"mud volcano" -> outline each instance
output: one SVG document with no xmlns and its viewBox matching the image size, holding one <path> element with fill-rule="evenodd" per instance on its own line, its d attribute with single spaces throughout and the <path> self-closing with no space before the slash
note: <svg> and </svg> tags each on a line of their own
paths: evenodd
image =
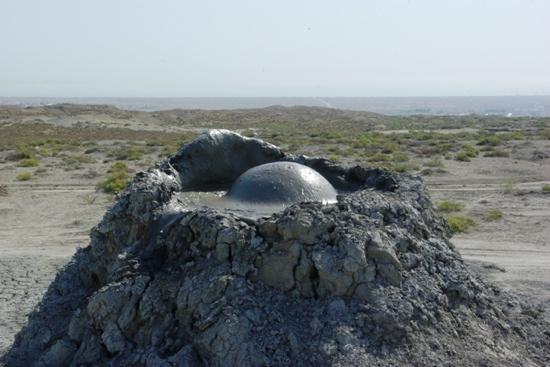
<svg viewBox="0 0 550 367">
<path fill-rule="evenodd" d="M 286 154 L 273 145 L 226 131 L 211 131 L 181 149 L 175 156 L 138 175 L 91 233 L 91 245 L 79 251 L 57 277 L 4 360 L 9 366 L 109 365 L 114 366 L 349 366 L 469 365 L 498 366 L 549 365 L 550 329 L 538 310 L 505 292 L 485 283 L 469 270 L 449 242 L 447 224 L 436 215 L 420 178 L 360 167 L 344 168 L 322 159 Z M 230 204 L 234 202 L 284 202 L 271 213 L 253 216 L 243 215 Z M 215 192 L 217 200 L 188 202 L 185 195 Z M 287 165 L 295 168 L 283 181 L 276 172 Z M 289 177 L 300 180 L 299 187 Z"/>
</svg>

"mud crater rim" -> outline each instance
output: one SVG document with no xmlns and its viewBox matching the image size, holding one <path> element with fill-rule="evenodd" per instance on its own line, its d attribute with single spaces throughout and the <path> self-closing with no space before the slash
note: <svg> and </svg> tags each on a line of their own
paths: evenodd
<svg viewBox="0 0 550 367">
<path fill-rule="evenodd" d="M 254 166 L 248 169 L 229 184 L 210 185 L 177 192 L 175 196 L 178 200 L 178 204 L 184 208 L 194 210 L 207 208 L 255 219 L 262 217 L 268 217 L 293 205 L 305 202 L 315 202 L 324 205 L 334 204 L 338 202 L 338 196 L 350 193 L 335 188 L 322 174 L 312 168 L 299 163 L 284 161 L 277 161 Z"/>
</svg>

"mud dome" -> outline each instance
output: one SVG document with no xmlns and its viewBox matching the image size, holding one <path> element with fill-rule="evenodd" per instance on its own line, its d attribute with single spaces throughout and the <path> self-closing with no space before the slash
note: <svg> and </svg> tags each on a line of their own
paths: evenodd
<svg viewBox="0 0 550 367">
<path fill-rule="evenodd" d="M 251 168 L 237 178 L 227 195 L 229 199 L 240 202 L 256 204 L 277 204 L 285 206 L 302 202 L 309 202 L 336 203 L 336 191 L 325 178 L 314 170 L 301 164 L 290 162 L 273 162 Z"/>
<path fill-rule="evenodd" d="M 481 365 L 490 366 L 548 365 L 550 361 L 550 328 L 537 309 L 486 283 L 470 272 L 448 240 L 448 227 L 436 214 L 420 178 L 360 167 L 345 168 L 321 159 L 286 154 L 275 146 L 226 131 L 211 131 L 181 149 L 175 156 L 138 175 L 91 233 L 91 245 L 78 251 L 71 262 L 58 275 L 4 360 L 8 366 L 114 365 L 119 366 L 249 366 Z M 336 203 L 324 205 L 319 202 L 299 203 L 269 215 L 252 218 L 237 211 L 186 203 L 181 197 L 186 192 L 225 193 L 245 170 L 271 162 L 295 162 L 314 169 L 340 192 Z"/>
</svg>

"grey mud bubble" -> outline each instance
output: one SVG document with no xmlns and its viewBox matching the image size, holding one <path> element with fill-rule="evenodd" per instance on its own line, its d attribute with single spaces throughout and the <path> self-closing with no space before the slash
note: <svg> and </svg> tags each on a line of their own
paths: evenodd
<svg viewBox="0 0 550 367">
<path fill-rule="evenodd" d="M 275 162 L 261 165 L 251 168 L 238 177 L 227 194 L 229 199 L 245 203 L 258 204 L 266 204 L 289 205 L 302 202 L 321 202 L 326 204 L 336 202 L 337 193 L 333 186 L 318 172 L 302 164 L 291 162 Z"/>
</svg>

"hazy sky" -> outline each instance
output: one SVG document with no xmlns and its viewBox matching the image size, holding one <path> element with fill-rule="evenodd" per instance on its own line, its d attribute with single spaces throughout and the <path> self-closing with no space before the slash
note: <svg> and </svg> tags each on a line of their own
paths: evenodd
<svg viewBox="0 0 550 367">
<path fill-rule="evenodd" d="M 0 96 L 46 96 L 83 97 L 128 96 L 132 97 L 295 96 L 396 96 L 550 94 L 550 0 L 353 0 L 329 1 L 284 0 L 260 1 L 223 0 L 216 1 L 152 0 L 0 0 Z"/>
</svg>

